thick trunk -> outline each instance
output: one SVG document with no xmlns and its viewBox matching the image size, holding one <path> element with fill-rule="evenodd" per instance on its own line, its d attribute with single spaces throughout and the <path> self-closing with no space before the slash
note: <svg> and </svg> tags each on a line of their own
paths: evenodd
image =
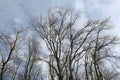
<svg viewBox="0 0 120 80">
<path fill-rule="evenodd" d="M 5 63 L 3 63 L 3 64 L 0 75 L 0 80 L 4 80 L 4 73 Z"/>
<path fill-rule="evenodd" d="M 63 76 L 60 75 L 59 78 L 59 80 L 63 80 Z"/>
</svg>

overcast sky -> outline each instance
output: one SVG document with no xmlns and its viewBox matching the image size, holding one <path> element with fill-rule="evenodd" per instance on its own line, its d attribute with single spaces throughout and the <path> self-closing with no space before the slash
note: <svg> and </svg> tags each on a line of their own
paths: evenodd
<svg viewBox="0 0 120 80">
<path fill-rule="evenodd" d="M 111 20 L 115 26 L 112 33 L 119 35 L 120 35 L 120 15 L 120 0 L 0 0 L 0 29 L 7 29 L 12 27 L 13 26 L 17 26 L 15 25 L 21 24 L 23 25 L 27 23 L 29 19 L 33 16 L 39 16 L 40 14 L 45 12 L 50 7 L 55 7 L 59 5 L 66 6 L 64 7 L 72 8 L 76 10 L 81 10 L 81 11 L 83 15 L 83 20 L 88 19 L 86 18 L 95 19 L 101 19 L 112 16 L 111 17 Z"/>
</svg>

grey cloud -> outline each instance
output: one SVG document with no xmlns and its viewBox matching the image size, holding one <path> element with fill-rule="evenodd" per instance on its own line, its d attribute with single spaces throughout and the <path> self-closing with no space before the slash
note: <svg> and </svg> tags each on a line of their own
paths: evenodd
<svg viewBox="0 0 120 80">
<path fill-rule="evenodd" d="M 75 0 L 76 1 L 70 0 L 0 0 L 0 27 L 6 24 L 11 27 L 12 26 L 13 26 L 19 23 L 22 24 L 26 24 L 31 17 L 34 16 L 38 16 L 42 13 L 46 12 L 48 8 L 52 7 L 52 8 L 57 6 L 60 5 L 70 8 L 71 8 L 75 9 L 76 3 L 77 1 L 79 5 L 76 5 L 81 7 L 81 6 L 80 1 L 82 2 L 84 7 L 82 7 L 84 9 L 84 13 L 88 18 L 92 18 L 99 19 L 104 17 L 107 15 L 103 15 L 106 13 L 104 13 L 106 9 L 108 9 L 109 4 L 113 3 L 112 2 L 112 0 Z"/>
<path fill-rule="evenodd" d="M 59 5 L 62 5 L 68 7 L 74 7 L 74 4 L 72 0 L 62 0 L 64 1 L 60 0 L 51 0 L 53 1 L 47 0 L 0 0 L 0 26 L 3 26 L 3 24 L 11 25 L 12 26 L 16 24 L 18 23 L 16 22 L 26 23 L 28 19 L 32 17 L 33 16 L 40 15 L 40 14 L 45 12 L 50 7 L 55 7 Z"/>
</svg>

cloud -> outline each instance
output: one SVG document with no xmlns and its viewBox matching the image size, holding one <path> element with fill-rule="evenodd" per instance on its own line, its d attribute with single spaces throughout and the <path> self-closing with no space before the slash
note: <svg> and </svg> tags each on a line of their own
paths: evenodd
<svg viewBox="0 0 120 80">
<path fill-rule="evenodd" d="M 120 0 L 78 0 L 76 5 L 78 9 L 79 7 L 84 13 L 84 18 L 93 19 L 97 19 L 97 20 L 106 18 L 111 17 L 111 21 L 113 24 L 114 28 L 112 30 L 112 34 L 114 34 L 120 36 L 120 32 L 119 34 L 120 28 L 120 23 L 119 25 L 120 18 L 119 13 L 120 15 L 120 9 L 119 4 L 120 6 Z"/>
<path fill-rule="evenodd" d="M 119 35 L 120 37 L 120 31 L 119 33 L 120 29 L 120 21 L 119 23 L 120 19 L 120 15 L 119 17 L 120 11 L 120 0 L 113 0 L 111 4 L 107 6 L 109 7 L 108 8 L 106 12 L 105 11 L 105 15 L 110 15 L 111 17 L 111 21 L 112 19 L 113 24 L 115 27 L 113 31 L 113 33 Z"/>
<path fill-rule="evenodd" d="M 51 0 L 53 1 L 47 0 L 0 0 L 0 27 L 1 27 L 0 29 L 2 29 L 3 25 L 6 25 L 6 23 L 9 27 L 15 25 L 19 23 L 22 24 L 26 24 L 29 19 L 33 16 L 38 16 L 42 13 L 44 14 L 46 12 L 49 7 L 53 7 L 52 8 L 57 6 L 60 5 L 70 8 L 72 8 L 76 10 L 81 10 L 82 13 L 81 22 L 82 20 L 84 24 L 84 20 L 85 22 L 87 18 L 98 19 L 103 19 L 103 18 L 111 16 L 111 20 L 115 26 L 114 31 L 112 31 L 118 34 L 119 34 L 120 26 L 119 22 L 120 20 L 119 13 L 120 15 L 120 9 L 119 4 L 120 6 L 120 0 L 74 0 L 76 1 L 70 0 Z"/>
<path fill-rule="evenodd" d="M 45 13 L 49 7 L 55 7 L 59 5 L 62 5 L 66 7 L 73 7 L 74 5 L 73 1 L 71 0 L 69 0 L 69 4 L 68 5 L 68 0 L 62 0 L 64 1 L 58 0 L 51 0 L 53 1 L 47 0 L 0 0 L 0 27 L 3 27 L 4 24 L 7 24 L 8 26 L 12 26 L 17 24 L 19 22 L 23 22 L 24 25 L 32 16 L 39 16 L 42 12 L 44 15 L 44 11 Z"/>
</svg>

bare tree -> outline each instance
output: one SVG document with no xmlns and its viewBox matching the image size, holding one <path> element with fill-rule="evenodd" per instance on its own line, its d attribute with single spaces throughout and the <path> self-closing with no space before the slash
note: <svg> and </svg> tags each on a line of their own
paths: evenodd
<svg viewBox="0 0 120 80">
<path fill-rule="evenodd" d="M 15 57 L 11 60 L 14 61 L 8 64 L 10 65 L 8 70 L 5 72 L 9 73 L 6 75 L 10 78 L 7 79 L 11 80 L 15 80 L 18 79 L 19 71 L 21 66 L 19 65 L 22 65 L 22 61 L 20 57 L 16 56 L 13 56 Z M 14 53 L 13 55 L 15 55 Z"/>
<path fill-rule="evenodd" d="M 88 20 L 86 24 L 84 25 L 78 26 L 79 22 L 80 14 L 79 12 L 72 12 L 74 11 L 70 9 L 60 8 L 56 9 L 58 10 L 53 11 L 49 10 L 48 15 L 44 17 L 44 16 L 40 17 L 40 19 L 36 18 L 31 21 L 31 25 L 33 29 L 37 32 L 35 35 L 39 35 L 41 39 L 45 42 L 45 46 L 46 45 L 48 50 L 43 52 L 47 54 L 47 58 L 43 57 L 43 55 L 41 55 L 41 46 L 43 46 L 44 45 L 40 45 L 39 39 L 32 36 L 31 37 L 23 40 L 22 41 L 26 43 L 22 44 L 20 42 L 21 34 L 22 30 L 17 30 L 14 35 L 2 33 L 0 35 L 0 80 L 5 80 L 3 79 L 7 76 L 9 80 L 45 80 L 45 76 L 41 73 L 43 72 L 43 68 L 41 67 L 40 63 L 45 62 L 49 65 L 47 69 L 49 73 L 49 80 L 115 80 L 119 79 L 120 75 L 119 77 L 120 72 L 116 70 L 118 70 L 119 66 L 117 61 L 120 57 L 115 55 L 112 51 L 112 49 L 119 41 L 118 37 L 110 35 L 108 32 L 111 27 L 111 24 L 109 23 L 109 19 L 99 20 Z M 25 47 L 22 53 L 19 51 L 21 47 Z M 26 54 L 20 57 L 19 54 L 21 55 L 24 53 Z"/>
<path fill-rule="evenodd" d="M 18 32 L 17 30 L 13 36 L 9 34 L 6 35 L 5 33 L 1 33 L 0 36 L 0 47 L 1 45 L 0 52 L 1 57 L 0 68 L 0 80 L 4 80 L 5 75 L 5 71 L 7 71 L 10 67 L 9 63 L 10 64 L 9 62 L 13 59 L 12 58 L 14 53 L 18 54 L 15 52 L 19 50 L 17 49 L 19 49 L 17 45 L 18 43 L 19 38 L 21 31 L 22 30 L 18 30 Z M 14 39 L 13 37 L 14 35 Z"/>
<path fill-rule="evenodd" d="M 30 38 L 28 41 L 28 54 L 26 59 L 24 76 L 24 80 L 38 80 L 38 77 L 39 79 L 41 75 L 41 78 L 42 78 L 41 74 L 42 75 L 41 69 L 40 65 L 38 68 L 37 64 L 38 66 L 37 62 L 39 61 L 38 58 L 40 58 L 40 48 L 39 50 L 40 46 L 38 42 L 35 38 Z"/>
<path fill-rule="evenodd" d="M 110 29 L 111 25 L 109 25 L 109 19 L 106 19 L 102 21 L 98 21 L 88 20 L 88 23 L 87 21 L 86 25 L 79 27 L 79 30 L 76 30 L 76 23 L 79 18 L 80 14 L 79 13 L 75 13 L 71 10 L 66 9 L 62 8 L 60 8 L 55 12 L 49 11 L 49 12 L 46 18 L 41 17 L 40 19 L 36 19 L 32 20 L 32 27 L 34 27 L 35 31 L 37 31 L 40 36 L 45 42 L 50 53 L 49 60 L 41 59 L 42 60 L 49 64 L 50 79 L 53 80 L 57 79 L 60 80 L 80 80 L 82 76 L 78 76 L 76 75 L 80 75 L 83 70 L 85 77 L 81 79 L 90 80 L 103 80 L 103 77 L 104 75 L 102 71 L 101 63 L 105 61 L 105 59 L 107 59 L 114 56 L 110 53 L 112 45 L 116 44 L 118 41 L 117 37 L 111 36 L 103 33 L 106 33 L 104 32 Z"/>
</svg>

